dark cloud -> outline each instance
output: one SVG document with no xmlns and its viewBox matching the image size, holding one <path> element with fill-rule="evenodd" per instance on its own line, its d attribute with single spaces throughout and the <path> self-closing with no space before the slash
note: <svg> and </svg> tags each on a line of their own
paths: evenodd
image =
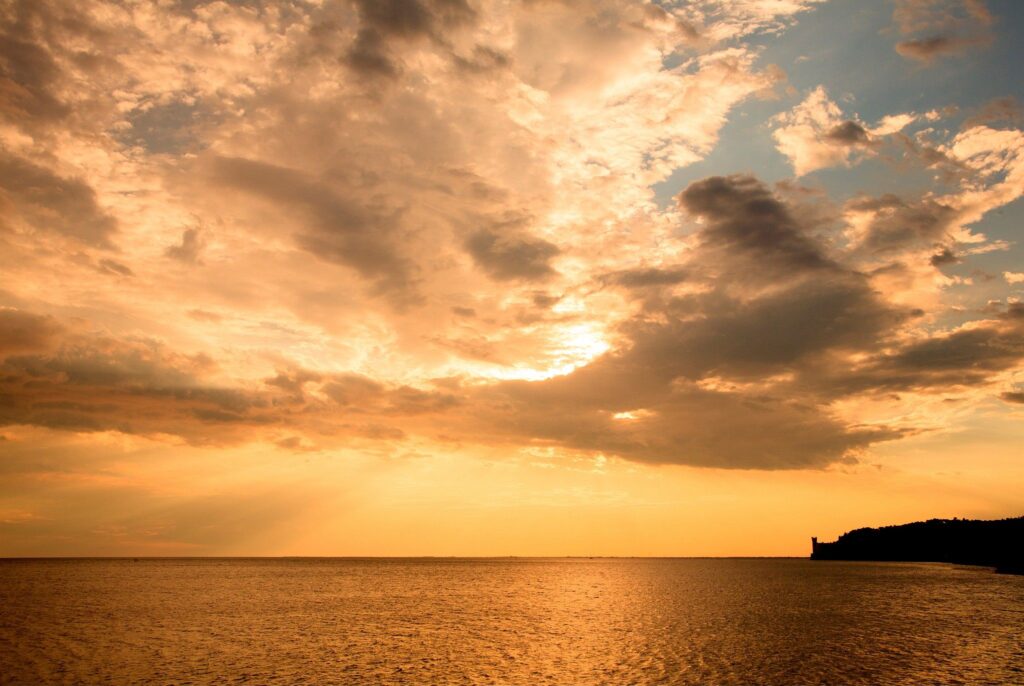
<svg viewBox="0 0 1024 686">
<path fill-rule="evenodd" d="M 509 382 L 474 400 L 487 434 L 484 441 L 491 437 L 548 442 L 571 448 L 597 451 L 643 462 L 682 464 L 722 468 L 765 469 L 817 468 L 838 460 L 851 459 L 851 453 L 875 441 L 898 436 L 897 430 L 845 426 L 822 408 L 779 395 L 707 390 L 653 378 L 657 370 L 634 366 L 630 357 L 611 357 L 566 377 L 542 383 Z"/>
<path fill-rule="evenodd" d="M 917 391 L 944 391 L 957 388 L 982 386 L 995 380 L 998 374 L 1019 367 L 1024 361 L 1024 306 L 1014 304 L 1001 311 L 996 319 L 983 321 L 955 331 L 904 344 L 893 351 L 873 355 L 856 366 L 837 373 L 823 372 L 815 382 L 825 392 L 842 395 L 866 392 Z"/>
<path fill-rule="evenodd" d="M 828 222 L 778 193 L 749 175 L 695 181 L 678 196 L 682 209 L 698 220 L 692 248 L 680 263 L 656 268 L 640 265 L 604 275 L 601 280 L 642 305 L 613 331 L 617 347 L 573 372 L 536 382 L 506 381 L 469 385 L 449 383 L 418 388 L 358 374 L 312 372 L 283 363 L 275 375 L 259 383 L 218 385 L 214 360 L 175 352 L 152 341 L 73 335 L 46 317 L 0 309 L 0 348 L 8 352 L 0 370 L 0 424 L 35 424 L 53 428 L 173 434 L 193 443 L 233 442 L 263 436 L 295 451 L 330 440 L 399 440 L 407 434 L 514 444 L 544 444 L 621 456 L 635 461 L 750 469 L 818 468 L 853 459 L 869 445 L 909 433 L 899 424 L 864 426 L 844 420 L 835 411 L 836 401 L 858 396 L 908 391 L 936 394 L 997 383 L 1024 362 L 1024 304 L 999 304 L 984 318 L 948 332 L 909 335 L 907 325 L 922 313 L 891 303 L 848 260 L 859 255 L 829 248 Z M 366 239 L 380 250 L 392 250 L 396 240 L 387 213 L 351 200 L 335 187 L 283 167 L 245 160 L 214 161 L 214 178 L 303 217 L 302 236 L 332 237 L 345 247 Z M 464 244 L 478 265 L 498 280 L 545 278 L 559 248 L 528 233 L 529 220 L 519 217 L 490 221 Z M 852 208 L 877 213 L 864 244 L 874 252 L 910 245 L 938 246 L 951 210 L 933 201 L 884 197 L 853 200 Z M 386 278 L 390 263 L 369 261 L 360 267 L 371 280 Z M 540 290 L 532 293 L 535 307 L 549 307 L 558 297 Z M 685 283 L 700 286 L 689 290 L 664 288 Z M 480 349 L 480 359 L 501 353 Z M 454 313 L 470 317 L 470 307 Z"/>
<path fill-rule="evenodd" d="M 836 266 L 826 255 L 822 247 L 803 231 L 790 209 L 755 178 L 743 175 L 713 177 L 691 184 L 679 197 L 680 204 L 689 214 L 705 219 L 706 225 L 700 232 L 702 250 L 724 260 L 751 262 L 763 274 L 769 271 L 782 271 L 831 270 Z"/>
<path fill-rule="evenodd" d="M 93 77 L 109 69 L 117 68 L 116 58 L 110 57 L 119 36 L 101 27 L 84 3 L 72 3 L 49 0 L 9 0 L 0 5 L 0 116 L 36 136 L 46 137 L 54 126 L 84 125 L 93 127 L 96 99 L 86 104 L 81 101 L 83 77 Z"/>
<path fill-rule="evenodd" d="M 209 381 L 217 366 L 208 356 L 179 354 L 154 341 L 118 339 L 70 334 L 49 318 L 13 310 L 0 311 L 0 425 L 25 424 L 72 431 L 117 431 L 141 435 L 170 434 L 196 444 L 222 444 L 253 440 L 255 430 L 306 431 L 343 440 L 347 437 L 397 438 L 405 434 L 396 424 L 455 409 L 462 401 L 454 392 L 388 384 L 355 374 L 326 375 L 297 368 L 282 370 L 261 385 L 218 385 Z M 345 423 L 346 416 L 362 417 L 357 425 Z"/>
<path fill-rule="evenodd" d="M 733 468 L 770 469 L 820 467 L 835 461 L 852 458 L 853 453 L 873 442 L 899 436 L 899 429 L 883 427 L 869 428 L 845 425 L 811 396 L 794 394 L 783 388 L 776 391 L 705 387 L 698 383 L 727 370 L 706 368 L 712 361 L 732 361 L 734 370 L 751 366 L 733 357 L 739 350 L 733 341 L 700 334 L 693 339 L 681 321 L 664 328 L 654 325 L 632 333 L 632 348 L 610 354 L 567 376 L 536 383 L 508 382 L 475 395 L 471 406 L 483 412 L 480 419 L 496 436 L 552 442 L 570 448 L 600 451 L 639 461 Z M 796 350 L 784 351 L 787 342 L 777 340 L 775 353 L 761 357 L 761 371 L 784 368 L 784 362 L 810 352 L 813 346 L 798 345 Z M 699 343 L 734 345 L 720 357 L 702 349 L 705 365 L 694 365 L 687 357 Z"/>
<path fill-rule="evenodd" d="M 956 211 L 951 207 L 927 198 L 909 201 L 892 194 L 887 194 L 877 198 L 857 198 L 848 203 L 847 208 L 856 211 L 869 211 L 875 214 L 862 240 L 861 247 L 874 254 L 883 254 L 901 251 L 910 248 L 926 247 L 943 241 L 956 218 Z"/>
<path fill-rule="evenodd" d="M 697 380 L 711 373 L 746 379 L 789 372 L 808 359 L 837 349 L 856 350 L 871 347 L 883 341 L 894 327 L 908 320 L 913 314 L 888 306 L 870 287 L 861 275 L 837 273 L 827 277 L 797 280 L 787 286 L 750 298 L 730 297 L 717 288 L 710 292 L 669 300 L 655 322 L 643 320 L 626 325 L 625 330 L 633 340 L 633 354 L 642 356 L 668 374 Z"/>
<path fill-rule="evenodd" d="M 432 34 L 436 28 L 460 24 L 472 19 L 475 13 L 465 0 L 355 0 L 363 24 L 387 35 L 410 38 Z"/>
<path fill-rule="evenodd" d="M 1024 404 L 1024 392 L 1003 392 L 1000 396 L 1005 402 L 1020 404 Z"/>
<path fill-rule="evenodd" d="M 675 266 L 666 268 L 642 268 L 618 271 L 602 276 L 600 280 L 607 283 L 629 288 L 642 288 L 674 285 L 686 281 L 689 277 L 689 270 L 684 267 Z"/>
<path fill-rule="evenodd" d="M 834 400 L 854 395 L 914 391 L 938 393 L 989 384 L 1024 361 L 1024 305 L 1004 306 L 995 317 L 952 332 L 906 341 L 896 333 L 922 313 L 893 305 L 871 288 L 868 278 L 829 256 L 800 213 L 753 178 L 740 176 L 708 179 L 693 184 L 679 196 L 683 207 L 703 220 L 698 232 L 698 246 L 678 272 L 699 279 L 705 274 L 717 275 L 696 293 L 646 300 L 642 313 L 619 328 L 624 344 L 575 372 L 540 382 L 504 382 L 472 392 L 467 405 L 474 414 L 475 429 L 496 440 L 544 442 L 589 451 L 600 451 L 640 461 L 735 468 L 779 469 L 816 467 L 851 459 L 871 443 L 898 438 L 912 431 L 898 425 L 868 427 L 843 422 L 830 411 Z M 609 275 L 606 280 L 641 286 L 671 284 L 676 278 L 640 268 Z M 878 203 L 887 208 L 905 206 L 890 197 Z M 751 276 L 752 265 L 768 267 Z"/>
<path fill-rule="evenodd" d="M 0 109 L 5 119 L 26 125 L 63 118 L 70 112 L 70 108 L 53 91 L 61 74 L 56 62 L 47 50 L 39 45 L 22 39 L 6 31 L 0 34 Z"/>
<path fill-rule="evenodd" d="M 851 120 L 847 120 L 829 130 L 824 136 L 827 141 L 841 145 L 853 146 L 860 145 L 866 145 L 870 142 L 870 138 L 865 128 L 860 124 Z"/>
<path fill-rule="evenodd" d="M 0 394 L 4 399 L 0 406 L 0 424 L 28 424 L 79 431 L 116 430 L 128 433 L 166 433 L 181 436 L 193 442 L 218 442 L 227 438 L 227 433 L 203 431 L 202 423 L 212 421 L 229 421 L 249 425 L 264 421 L 268 404 L 262 399 L 239 389 L 211 386 L 199 380 L 211 370 L 209 358 L 175 354 L 152 342 L 69 337 L 50 353 L 38 352 L 9 356 L 0 367 Z"/>
<path fill-rule="evenodd" d="M 96 247 L 113 248 L 112 238 L 117 230 L 117 221 L 99 206 L 94 190 L 83 180 L 62 177 L 41 166 L 17 156 L 0 152 L 0 208 L 8 219 L 0 219 L 0 226 L 11 218 L 18 217 L 39 231 L 56 233 Z"/>
<path fill-rule="evenodd" d="M 960 258 L 947 247 L 935 254 L 930 259 L 930 263 L 932 266 L 939 267 L 951 264 L 956 264 L 960 262 Z"/>
<path fill-rule="evenodd" d="M 43 32 L 54 25 L 53 9 L 48 2 L 7 2 L 0 15 L 0 111 L 5 119 L 32 128 L 64 118 L 72 111 L 58 93 L 63 77 L 62 71 L 50 50 Z"/>
<path fill-rule="evenodd" d="M 323 392 L 335 402 L 340 405 L 357 409 L 361 406 L 365 406 L 369 400 L 379 397 L 385 390 L 383 385 L 367 377 L 353 374 L 339 375 L 323 387 Z"/>
<path fill-rule="evenodd" d="M 359 15 L 360 25 L 353 43 L 345 57 L 347 64 L 358 73 L 371 76 L 395 77 L 401 72 L 400 62 L 392 53 L 391 44 L 394 39 L 409 41 L 424 38 L 442 44 L 446 42 L 443 36 L 443 31 L 471 21 L 476 14 L 464 0 L 353 0 Z"/>
<path fill-rule="evenodd" d="M 983 0 L 897 0 L 893 16 L 901 34 L 917 34 L 912 38 L 898 42 L 895 49 L 903 57 L 927 63 L 939 57 L 961 53 L 971 48 L 990 44 L 993 39 L 990 28 L 993 18 Z"/>
<path fill-rule="evenodd" d="M 878 363 L 876 369 L 880 368 L 899 383 L 916 385 L 955 384 L 972 384 L 985 380 L 994 372 L 1009 369 L 1017 365 L 1024 356 L 1024 338 L 1020 327 L 987 326 L 953 333 L 908 346 Z"/>
<path fill-rule="evenodd" d="M 0 309 L 0 359 L 8 355 L 16 353 L 39 352 L 47 350 L 55 344 L 62 329 L 53 318 L 11 309 Z"/>
<path fill-rule="evenodd" d="M 559 248 L 550 242 L 530 235 L 518 226 L 518 222 L 503 222 L 488 228 L 481 229 L 470 235 L 464 243 L 465 248 L 477 265 L 493 278 L 499 280 L 541 280 L 554 275 L 555 271 L 549 262 L 560 253 Z"/>
<path fill-rule="evenodd" d="M 320 382 L 324 378 L 321 374 L 298 368 L 279 371 L 275 377 L 265 380 L 266 385 L 282 390 L 289 395 L 290 403 L 301 404 L 307 401 L 306 389 L 308 385 Z"/>
<path fill-rule="evenodd" d="M 199 263 L 200 254 L 203 247 L 203 241 L 200 233 L 198 229 L 193 228 L 183 231 L 179 245 L 172 245 L 166 248 L 164 254 L 168 257 L 190 264 L 194 264 Z"/>
<path fill-rule="evenodd" d="M 967 38 L 955 36 L 938 35 L 925 38 L 908 40 L 897 43 L 895 49 L 897 53 L 904 57 L 928 63 L 938 57 L 962 53 L 970 47 L 990 44 L 991 38 Z"/>
<path fill-rule="evenodd" d="M 350 413 L 408 416 L 444 411 L 460 404 L 461 400 L 452 393 L 437 391 L 428 391 L 407 386 L 389 387 L 368 377 L 354 374 L 343 374 L 335 376 L 322 386 L 322 391 L 338 405 Z"/>
<path fill-rule="evenodd" d="M 112 259 L 104 258 L 99 261 L 98 267 L 101 272 L 117 276 L 125 276 L 129 277 L 134 276 L 134 272 L 127 266 Z"/>
<path fill-rule="evenodd" d="M 531 296 L 531 301 L 536 307 L 544 309 L 549 309 L 562 300 L 562 296 L 553 295 L 542 291 L 535 291 Z"/>
<path fill-rule="evenodd" d="M 545 441 L 572 448 L 602 451 L 641 461 L 738 468 L 777 469 L 815 467 L 850 458 L 870 443 L 902 436 L 902 428 L 848 426 L 831 414 L 828 397 L 790 382 L 852 352 L 873 351 L 893 343 L 892 332 L 915 314 L 888 304 L 870 286 L 867 278 L 832 259 L 798 212 L 751 176 L 714 177 L 693 184 L 679 196 L 683 208 L 701 218 L 697 247 L 685 265 L 659 270 L 639 268 L 605 276 L 607 282 L 639 288 L 677 283 L 692 276 L 707 287 L 695 293 L 647 301 L 641 314 L 619 327 L 624 345 L 570 374 L 539 382 L 504 382 L 473 393 L 467 405 L 494 436 L 511 440 Z"/>
<path fill-rule="evenodd" d="M 358 34 L 356 39 L 346 55 L 346 61 L 349 67 L 358 73 L 365 75 L 382 76 L 392 78 L 400 74 L 400 69 L 388 55 L 386 43 L 380 33 L 371 29 L 363 29 Z"/>
<path fill-rule="evenodd" d="M 470 56 L 466 57 L 454 55 L 453 62 L 457 68 L 467 73 L 480 74 L 492 72 L 509 66 L 510 58 L 504 53 L 486 46 L 477 45 Z"/>
<path fill-rule="evenodd" d="M 358 201 L 333 187 L 293 169 L 248 159 L 220 157 L 212 161 L 212 175 L 217 182 L 237 188 L 265 199 L 287 210 L 300 210 L 308 219 L 295 237 L 296 242 L 304 249 L 324 260 L 348 266 L 373 283 L 377 292 L 387 294 L 397 302 L 407 302 L 416 298 L 413 280 L 413 265 L 399 253 L 398 212 Z"/>
</svg>

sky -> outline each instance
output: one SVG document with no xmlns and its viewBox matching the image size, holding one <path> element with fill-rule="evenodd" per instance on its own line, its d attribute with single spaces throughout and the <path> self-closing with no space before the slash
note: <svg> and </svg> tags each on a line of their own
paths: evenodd
<svg viewBox="0 0 1024 686">
<path fill-rule="evenodd" d="M 688 556 L 807 555 L 811 535 L 827 540 L 849 529 L 940 517 L 997 518 L 1024 514 L 1024 79 L 1024 6 L 1014 0 L 705 0 L 653 2 L 617 0 L 0 0 L 0 555 L 633 555 Z"/>
</svg>

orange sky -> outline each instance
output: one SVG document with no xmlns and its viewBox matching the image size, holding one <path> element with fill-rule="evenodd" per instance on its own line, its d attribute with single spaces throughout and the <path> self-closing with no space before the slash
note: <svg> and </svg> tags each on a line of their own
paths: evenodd
<svg viewBox="0 0 1024 686">
<path fill-rule="evenodd" d="M 0 4 L 0 555 L 804 555 L 811 535 L 830 538 L 850 528 L 945 516 L 998 517 L 1024 513 L 1024 272 L 1018 243 L 1024 185 L 1024 131 L 1012 84 L 993 80 L 987 89 L 928 86 L 945 72 L 966 85 L 1012 37 L 1006 19 L 980 2 L 901 0 L 851 11 L 849 37 L 816 33 L 818 46 L 801 43 L 803 22 L 835 22 L 833 3 L 812 0 L 678 3 L 445 0 L 112 3 L 25 0 Z M 821 66 L 860 27 L 887 48 L 871 54 L 889 67 L 850 75 Z M 911 103 L 891 94 L 893 81 L 921 85 Z"/>
</svg>

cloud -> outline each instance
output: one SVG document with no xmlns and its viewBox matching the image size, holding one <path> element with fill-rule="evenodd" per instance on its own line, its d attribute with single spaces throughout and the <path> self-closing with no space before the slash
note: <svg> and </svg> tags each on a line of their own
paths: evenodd
<svg viewBox="0 0 1024 686">
<path fill-rule="evenodd" d="M 972 47 L 989 44 L 992 40 L 986 37 L 970 38 L 963 38 L 951 36 L 932 36 L 927 38 L 907 40 L 897 43 L 895 49 L 901 56 L 924 62 L 930 62 L 939 57 L 961 53 Z"/>
<path fill-rule="evenodd" d="M 1024 119 L 1024 111 L 1015 97 L 1009 96 L 992 99 L 985 103 L 968 117 L 962 124 L 962 128 L 966 130 L 981 125 L 986 125 L 996 122 L 1002 122 L 1019 125 Z"/>
<path fill-rule="evenodd" d="M 154 340 L 111 338 L 67 331 L 45 316 L 0 309 L 5 334 L 0 340 L 0 386 L 5 400 L 0 405 L 0 425 L 31 425 L 82 432 L 115 430 L 127 434 L 177 436 L 193 444 L 232 444 L 270 436 L 282 430 L 303 431 L 337 440 L 355 437 L 386 439 L 401 438 L 405 434 L 395 423 L 456 408 L 461 399 L 449 392 L 382 383 L 356 374 L 323 374 L 292 368 L 256 384 L 243 384 L 226 377 L 217 382 L 218 364 L 208 356 L 176 353 Z M 344 420 L 352 415 L 364 418 L 354 425 Z"/>
<path fill-rule="evenodd" d="M 892 352 L 885 352 L 872 356 L 846 372 L 826 376 L 823 380 L 826 387 L 842 393 L 924 390 L 946 392 L 958 389 L 984 386 L 995 381 L 1001 373 L 1018 368 L 1024 360 L 1024 308 L 1013 304 L 996 319 L 971 323 L 951 332 L 939 332 L 922 340 L 909 341 Z"/>
<path fill-rule="evenodd" d="M 8 16 L 0 29 L 0 111 L 5 119 L 33 128 L 64 118 L 70 113 L 70 108 L 59 95 L 62 71 L 38 32 L 39 22 L 49 26 L 60 25 L 49 15 L 54 8 L 45 3 L 14 3 L 7 10 Z M 65 8 L 66 13 L 72 14 L 73 10 Z"/>
<path fill-rule="evenodd" d="M 930 264 L 935 267 L 940 267 L 946 265 L 960 263 L 960 258 L 948 248 L 943 248 L 941 251 L 933 255 L 930 259 Z"/>
<path fill-rule="evenodd" d="M 0 152 L 0 204 L 7 218 L 0 221 L 14 228 L 22 224 L 26 229 L 61 235 L 87 245 L 108 249 L 114 248 L 112 240 L 118 228 L 116 219 L 99 206 L 94 190 L 84 180 L 63 177 L 39 165 L 18 156 Z"/>
<path fill-rule="evenodd" d="M 850 456 L 854 450 L 896 434 L 881 429 L 847 428 L 824 412 L 771 394 L 754 395 L 671 385 L 649 379 L 650 370 L 630 358 L 599 361 L 585 371 L 537 385 L 513 381 L 476 400 L 487 439 L 522 439 L 609 454 L 647 463 L 682 464 L 721 468 L 774 469 L 819 467 Z M 635 412 L 643 417 L 635 422 L 616 419 L 615 414 Z"/>
<path fill-rule="evenodd" d="M 394 77 L 398 75 L 399 69 L 388 57 L 384 40 L 378 32 L 371 30 L 364 30 L 359 33 L 355 42 L 347 53 L 347 63 L 356 71 L 365 75 L 374 74 L 389 77 Z"/>
<path fill-rule="evenodd" d="M 889 140 L 895 143 L 882 151 L 882 158 L 899 170 L 914 168 L 928 171 L 945 187 L 943 193 L 929 192 L 901 195 L 887 192 L 877 196 L 855 196 L 844 204 L 845 239 L 858 256 L 861 268 L 874 274 L 880 288 L 883 280 L 891 282 L 885 288 L 901 288 L 906 302 L 919 298 L 924 306 L 933 306 L 941 288 L 954 282 L 956 277 L 944 276 L 937 280 L 934 268 L 954 263 L 970 256 L 1009 248 L 1005 241 L 993 240 L 972 228 L 988 213 L 1020 197 L 1024 175 L 1024 139 L 1018 130 L 965 123 L 960 131 L 940 134 L 930 127 L 919 131 L 912 136 L 897 131 Z M 928 113 L 921 118 L 930 121 L 939 117 L 939 113 Z"/>
<path fill-rule="evenodd" d="M 698 246 L 683 266 L 622 271 L 605 277 L 607 283 L 625 288 L 668 289 L 659 299 L 647 298 L 641 314 L 619 326 L 624 344 L 579 370 L 546 381 L 503 383 L 476 391 L 467 406 L 477 412 L 478 431 L 511 440 L 546 441 L 578 449 L 597 450 L 641 461 L 738 468 L 805 468 L 848 459 L 873 442 L 901 436 L 900 427 L 865 427 L 842 422 L 815 392 L 801 393 L 791 380 L 853 351 L 877 350 L 891 343 L 890 334 L 914 314 L 886 303 L 863 276 L 835 261 L 797 218 L 799 214 L 753 177 L 712 177 L 690 185 L 679 197 L 682 208 L 702 222 L 696 237 Z M 695 282 L 707 288 L 672 296 L 674 287 Z M 616 417 L 630 412 L 642 419 L 627 422 Z"/>
<path fill-rule="evenodd" d="M 98 266 L 99 270 L 105 273 L 117 276 L 124 276 L 129 277 L 134 276 L 134 272 L 127 266 L 114 260 L 107 258 L 99 260 Z"/>
<path fill-rule="evenodd" d="M 914 430 L 897 422 L 862 424 L 835 411 L 835 401 L 900 391 L 940 393 L 995 384 L 1024 362 L 1024 320 L 1016 303 L 954 331 L 907 335 L 906 330 L 922 313 L 891 302 L 820 235 L 816 218 L 751 176 L 736 175 L 695 181 L 679 195 L 680 209 L 698 224 L 691 250 L 677 263 L 609 271 L 600 281 L 642 305 L 616 326 L 616 346 L 583 366 L 544 380 L 409 385 L 354 372 L 328 372 L 287 365 L 256 383 L 234 380 L 207 355 L 178 353 L 153 340 L 99 336 L 87 329 L 66 330 L 45 317 L 3 309 L 12 335 L 4 342 L 2 422 L 87 432 L 109 430 L 153 436 L 170 434 L 196 444 L 231 444 L 262 437 L 289 449 L 351 441 L 389 441 L 438 435 L 478 443 L 544 444 L 614 455 L 635 461 L 749 469 L 819 468 L 838 461 L 852 461 L 872 444 L 901 437 Z M 521 278 L 523 263 L 512 258 L 502 267 Z M 290 199 L 308 187 L 304 180 L 297 189 L 281 184 Z"/>
<path fill-rule="evenodd" d="M 954 277 L 935 268 L 998 246 L 968 227 L 1020 193 L 1019 141 L 1007 127 L 1009 104 L 993 105 L 985 120 L 948 136 L 934 114 L 896 113 L 868 122 L 817 88 L 769 124 L 775 142 L 799 175 L 872 157 L 892 161 L 901 142 L 922 168 L 951 172 L 941 189 L 855 197 L 841 206 L 792 182 L 771 187 L 750 175 L 716 176 L 691 183 L 668 208 L 658 198 L 678 170 L 707 157 L 740 103 L 770 94 L 783 77 L 780 69 L 761 65 L 761 47 L 817 2 L 696 2 L 665 8 L 618 1 L 501 3 L 445 1 L 327 2 L 318 3 L 16 4 L 0 58 L 5 119 L 2 189 L 5 286 L 2 422 L 76 432 L 116 432 L 215 446 L 253 441 L 304 452 L 405 441 L 563 447 L 638 461 L 736 468 L 815 468 L 855 459 L 873 444 L 915 431 L 900 412 L 865 423 L 846 407 L 893 391 L 937 395 L 956 389 L 991 396 L 1017 370 L 1019 329 L 1004 312 L 954 327 L 942 292 Z M 958 28 L 930 25 L 920 31 L 970 37 Z M 925 282 L 935 300 L 916 302 Z"/>
<path fill-rule="evenodd" d="M 1003 274 L 1004 278 L 1007 282 L 1011 284 L 1024 283 L 1024 273 L 1018 272 L 1004 271 Z"/>
<path fill-rule="evenodd" d="M 652 267 L 629 269 L 610 273 L 602 276 L 601 281 L 629 288 L 659 287 L 681 283 L 687 280 L 689 273 L 686 268 L 675 266 L 677 267 L 659 268 Z"/>
<path fill-rule="evenodd" d="M 824 88 L 819 86 L 791 111 L 776 116 L 773 121 L 777 125 L 773 133 L 779 151 L 790 160 L 798 176 L 823 168 L 836 165 L 849 165 L 855 153 L 866 154 L 874 143 L 873 136 L 862 122 L 850 119 L 843 119 L 841 110 L 828 96 Z"/>
<path fill-rule="evenodd" d="M 823 86 L 818 86 L 790 111 L 777 114 L 771 121 L 777 149 L 788 158 L 798 177 L 826 167 L 840 166 L 847 167 L 869 158 L 893 159 L 893 143 L 900 144 L 922 159 L 930 154 L 929 165 L 941 162 L 954 165 L 941 151 L 920 144 L 901 132 L 909 126 L 939 114 L 934 112 L 921 115 L 910 111 L 884 115 L 872 126 L 862 121 L 857 115 L 849 116 L 831 99 Z"/>
<path fill-rule="evenodd" d="M 355 0 L 360 23 L 355 39 L 346 55 L 347 64 L 355 71 L 364 75 L 395 77 L 402 71 L 399 62 L 388 47 L 391 40 L 414 40 L 418 38 L 429 38 L 437 43 L 445 43 L 441 30 L 454 28 L 473 19 L 475 12 L 464 0 Z"/>
<path fill-rule="evenodd" d="M 954 27 L 966 23 L 985 26 L 992 23 L 993 18 L 988 10 L 985 0 L 896 0 L 893 14 L 893 18 L 902 33 L 910 33 Z"/>
<path fill-rule="evenodd" d="M 989 29 L 994 20 L 983 0 L 897 0 L 893 16 L 901 35 L 918 34 L 917 37 L 899 41 L 895 47 L 896 52 L 906 58 L 929 64 L 937 58 L 961 53 L 971 48 L 990 44 L 993 39 Z"/>
<path fill-rule="evenodd" d="M 700 0 L 674 9 L 685 18 L 690 26 L 701 27 L 700 33 L 707 40 L 722 41 L 752 34 L 772 34 L 779 33 L 794 22 L 799 14 L 812 10 L 824 0 L 787 0 L 783 2 L 760 1 L 738 3 L 727 0 Z"/>
<path fill-rule="evenodd" d="M 909 247 L 931 246 L 945 239 L 952 229 L 958 214 L 953 207 L 930 199 L 908 201 L 891 193 L 875 198 L 855 198 L 847 204 L 847 212 L 867 215 L 871 219 L 864 223 L 858 237 L 862 247 L 873 253 L 888 253 L 905 250 Z"/>
<path fill-rule="evenodd" d="M 355 0 L 363 25 L 388 35 L 408 37 L 430 35 L 439 27 L 456 25 L 471 19 L 474 15 L 472 8 L 463 0 L 387 0 L 380 2 L 369 0 Z"/>
<path fill-rule="evenodd" d="M 761 273 L 780 272 L 792 273 L 808 270 L 830 269 L 835 266 L 824 253 L 821 247 L 803 231 L 789 208 L 777 198 L 756 178 L 743 175 L 725 177 L 712 177 L 692 184 L 679 195 L 679 204 L 692 215 L 699 216 L 708 223 L 700 233 L 702 249 L 722 260 L 741 260 L 761 269 Z"/>
<path fill-rule="evenodd" d="M 182 232 L 180 244 L 170 246 L 165 249 L 164 254 L 169 257 L 185 263 L 192 264 L 198 263 L 203 246 L 203 241 L 198 229 L 192 228 Z"/>
<path fill-rule="evenodd" d="M 869 141 L 869 136 L 867 130 L 860 124 L 851 120 L 847 120 L 835 126 L 826 133 L 825 138 L 830 141 L 843 145 L 866 145 Z"/>
<path fill-rule="evenodd" d="M 534 237 L 505 223 L 474 232 L 466 239 L 465 248 L 478 266 L 496 280 L 542 280 L 556 274 L 549 262 L 560 253 L 557 246 L 545 240 Z"/>
<path fill-rule="evenodd" d="M 0 309 L 0 355 L 6 356 L 13 354 L 47 350 L 53 346 L 58 338 L 61 328 L 53 318 L 12 309 Z"/>
<path fill-rule="evenodd" d="M 366 205 L 299 171 L 264 162 L 240 158 L 217 157 L 211 160 L 211 180 L 228 187 L 236 188 L 280 206 L 287 212 L 297 210 L 305 214 L 309 221 L 301 222 L 294 239 L 298 245 L 319 258 L 348 266 L 373 283 L 377 291 L 401 298 L 410 296 L 413 288 L 413 267 L 400 253 L 395 236 L 396 215 L 400 211 Z"/>
<path fill-rule="evenodd" d="M 871 286 L 870 279 L 833 256 L 800 219 L 798 212 L 751 176 L 714 177 L 692 184 L 680 196 L 681 207 L 700 220 L 695 249 L 684 264 L 669 268 L 627 271 L 606 278 L 608 283 L 631 291 L 636 285 L 664 291 L 660 297 L 645 296 L 641 313 L 620 325 L 623 345 L 570 374 L 539 382 L 508 382 L 477 390 L 466 407 L 475 409 L 475 430 L 508 441 L 529 439 L 576 449 L 597 450 L 640 461 L 764 469 L 819 467 L 839 460 L 852 460 L 869 445 L 915 432 L 914 427 L 876 422 L 869 427 L 839 416 L 832 407 L 836 400 L 903 391 L 937 393 L 989 385 L 1024 363 L 1024 331 L 1016 304 L 994 319 L 978 321 L 955 331 L 906 338 L 902 331 L 922 313 L 890 302 Z M 689 290 L 673 296 L 673 289 L 682 284 Z M 687 280 L 664 277 L 686 272 Z"/>
<path fill-rule="evenodd" d="M 461 404 L 460 398 L 454 394 L 442 391 L 430 391 L 403 385 L 390 388 L 372 379 L 358 375 L 344 374 L 334 376 L 323 385 L 322 390 L 333 402 L 351 412 L 383 415 L 412 416 L 449 410 Z"/>
<path fill-rule="evenodd" d="M 128 341 L 68 335 L 49 353 L 36 350 L 6 357 L 2 365 L 4 377 L 1 382 L 6 400 L 0 411 L 0 422 L 7 424 L 31 424 L 53 428 L 90 431 L 114 429 L 127 433 L 168 433 L 203 441 L 204 435 L 194 420 L 221 421 L 241 421 L 261 402 L 238 390 L 201 383 L 198 377 L 208 370 L 210 360 L 202 356 L 177 355 L 150 341 Z"/>
</svg>

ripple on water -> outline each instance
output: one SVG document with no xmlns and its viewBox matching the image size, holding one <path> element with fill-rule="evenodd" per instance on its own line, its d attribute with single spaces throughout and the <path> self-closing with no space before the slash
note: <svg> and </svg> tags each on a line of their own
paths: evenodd
<svg viewBox="0 0 1024 686">
<path fill-rule="evenodd" d="M 1024 607 L 1024 578 L 992 574 L 989 570 L 933 564 L 812 562 L 805 560 L 534 559 L 486 560 L 199 559 L 195 560 L 13 560 L 0 562 L 0 683 L 294 683 L 589 684 L 995 684 L 1020 683 L 1024 674 L 1024 644 L 1020 636 Z"/>
</svg>

